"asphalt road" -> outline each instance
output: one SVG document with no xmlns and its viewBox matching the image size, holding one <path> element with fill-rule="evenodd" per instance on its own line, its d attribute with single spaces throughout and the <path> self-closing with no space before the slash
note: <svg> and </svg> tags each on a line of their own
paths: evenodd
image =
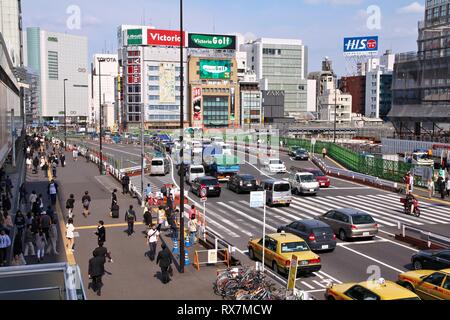
<svg viewBox="0 0 450 320">
<path fill-rule="evenodd" d="M 317 196 L 295 197 L 291 207 L 267 208 L 267 233 L 276 232 L 277 227 L 301 219 L 312 219 L 331 209 L 346 207 L 358 208 L 371 214 L 381 226 L 379 236 L 371 241 L 361 241 L 343 242 L 339 240 L 335 252 L 319 254 L 322 260 L 322 270 L 309 277 L 297 279 L 297 286 L 321 300 L 327 284 L 330 280 L 336 283 L 358 282 L 380 277 L 395 281 L 399 273 L 408 270 L 411 255 L 415 253 L 416 249 L 394 240 L 392 230 L 400 221 L 419 227 L 435 226 L 442 228 L 450 224 L 450 207 L 421 200 L 422 214 L 420 218 L 404 215 L 402 205 L 399 200 L 399 195 L 339 179 L 331 178 L 331 188 L 321 189 Z M 220 198 L 208 198 L 206 206 L 206 216 L 208 228 L 234 245 L 239 253 L 246 255 L 249 238 L 262 237 L 263 210 L 249 208 L 249 194 L 236 194 L 223 186 Z M 103 147 L 116 157 L 126 157 L 132 161 L 139 162 L 131 159 L 139 159 L 140 151 L 139 146 L 123 145 L 110 145 Z M 246 163 L 241 165 L 241 172 L 255 175 L 260 179 L 272 176 L 285 180 L 289 175 L 269 175 L 260 164 Z M 165 183 L 179 182 L 178 175 L 171 174 L 163 177 L 145 177 L 145 184 L 149 183 L 158 188 Z M 293 166 L 300 167 L 315 167 L 311 161 L 293 161 L 284 153 L 279 156 L 284 161 L 288 170 Z M 197 196 L 189 192 L 189 199 L 200 208 L 204 208 Z M 132 177 L 132 183 L 140 186 L 140 177 Z M 244 154 L 238 154 L 242 159 Z"/>
</svg>

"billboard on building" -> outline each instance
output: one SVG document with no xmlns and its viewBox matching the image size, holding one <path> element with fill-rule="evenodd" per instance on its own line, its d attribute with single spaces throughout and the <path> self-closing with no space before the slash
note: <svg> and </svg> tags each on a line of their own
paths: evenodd
<svg viewBox="0 0 450 320">
<path fill-rule="evenodd" d="M 202 88 L 200 87 L 192 87 L 192 115 L 193 121 L 192 126 L 195 127 L 203 127 L 203 101 Z"/>
<path fill-rule="evenodd" d="M 236 36 L 225 35 L 221 35 L 201 34 L 189 33 L 188 38 L 188 44 L 189 48 L 212 49 L 221 49 L 236 50 Z"/>
<path fill-rule="evenodd" d="M 159 93 L 160 97 L 159 99 L 160 103 L 169 103 L 176 104 L 176 94 L 175 90 L 176 82 L 176 71 L 175 64 L 171 63 L 161 63 L 159 69 L 159 85 L 160 91 Z"/>
<path fill-rule="evenodd" d="M 366 37 L 348 37 L 344 38 L 344 54 L 363 54 L 374 53 L 378 52 L 379 42 L 378 36 L 368 36 Z"/>
<path fill-rule="evenodd" d="M 200 60 L 200 79 L 230 79 L 231 75 L 231 60 Z"/>
<path fill-rule="evenodd" d="M 147 29 L 147 45 L 174 46 L 179 47 L 182 40 L 184 47 L 185 41 L 185 35 L 184 31 L 181 38 L 180 35 L 180 31 L 165 30 L 151 29 Z"/>
<path fill-rule="evenodd" d="M 142 45 L 143 43 L 143 30 L 141 29 L 128 29 L 127 32 L 127 45 Z"/>
</svg>

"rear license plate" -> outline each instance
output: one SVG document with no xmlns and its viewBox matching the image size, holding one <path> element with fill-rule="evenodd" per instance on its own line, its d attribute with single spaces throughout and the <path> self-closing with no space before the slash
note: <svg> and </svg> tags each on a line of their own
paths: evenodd
<svg viewBox="0 0 450 320">
<path fill-rule="evenodd" d="M 281 204 L 285 204 L 287 202 L 283 200 L 278 202 Z"/>
<path fill-rule="evenodd" d="M 310 192 L 314 192 L 314 189 L 310 189 Z"/>
<path fill-rule="evenodd" d="M 370 232 L 363 232 L 363 236 L 370 236 Z"/>
<path fill-rule="evenodd" d="M 209 187 L 209 190 L 214 190 L 214 187 Z"/>
<path fill-rule="evenodd" d="M 306 260 L 302 261 L 299 263 L 302 265 L 308 265 L 308 261 Z"/>
<path fill-rule="evenodd" d="M 247 184 L 248 187 L 251 187 L 253 185 L 251 184 Z"/>
<path fill-rule="evenodd" d="M 322 249 L 329 249 L 329 245 L 322 245 Z"/>
</svg>

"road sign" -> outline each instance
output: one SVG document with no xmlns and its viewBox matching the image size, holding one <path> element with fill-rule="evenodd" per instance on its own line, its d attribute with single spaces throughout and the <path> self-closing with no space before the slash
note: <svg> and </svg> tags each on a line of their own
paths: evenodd
<svg viewBox="0 0 450 320">
<path fill-rule="evenodd" d="M 264 207 L 265 201 L 264 197 L 265 193 L 264 191 L 255 191 L 250 193 L 250 207 L 253 208 L 259 208 Z"/>
<path fill-rule="evenodd" d="M 296 282 L 297 270 L 298 263 L 298 259 L 296 255 L 292 255 L 291 261 L 290 264 L 290 270 L 289 274 L 288 285 L 287 290 L 294 290 Z"/>
<path fill-rule="evenodd" d="M 208 250 L 208 264 L 216 264 L 217 262 L 217 250 Z"/>
<path fill-rule="evenodd" d="M 311 140 L 311 144 L 314 145 L 315 145 L 317 141 L 316 138 L 312 138 Z"/>
</svg>

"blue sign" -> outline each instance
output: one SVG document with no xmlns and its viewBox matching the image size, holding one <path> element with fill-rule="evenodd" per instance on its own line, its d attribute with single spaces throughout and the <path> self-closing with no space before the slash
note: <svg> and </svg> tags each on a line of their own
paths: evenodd
<svg viewBox="0 0 450 320">
<path fill-rule="evenodd" d="M 230 173 L 239 172 L 240 170 L 240 165 L 234 165 L 230 166 L 217 166 L 217 172 L 224 173 Z"/>
<path fill-rule="evenodd" d="M 361 53 L 374 52 L 378 51 L 378 36 L 372 36 L 368 37 L 360 37 L 344 38 L 344 53 Z"/>
</svg>

